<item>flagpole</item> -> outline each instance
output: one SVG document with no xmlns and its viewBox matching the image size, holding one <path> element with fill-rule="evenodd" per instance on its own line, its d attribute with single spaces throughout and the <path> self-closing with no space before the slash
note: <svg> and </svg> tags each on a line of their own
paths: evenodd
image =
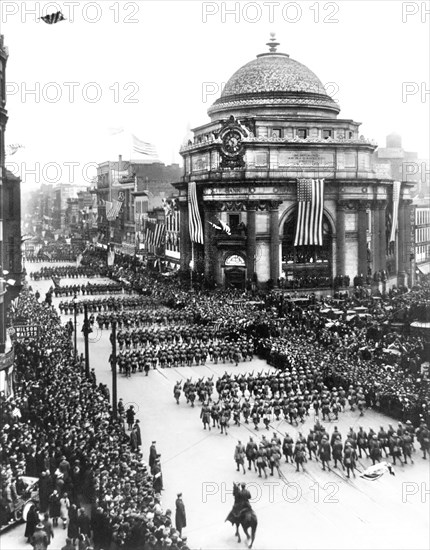
<svg viewBox="0 0 430 550">
<path fill-rule="evenodd" d="M 191 240 L 191 245 L 192 256 L 190 270 L 190 290 L 193 291 L 193 277 L 194 259 L 194 242 L 195 241 Z"/>
</svg>

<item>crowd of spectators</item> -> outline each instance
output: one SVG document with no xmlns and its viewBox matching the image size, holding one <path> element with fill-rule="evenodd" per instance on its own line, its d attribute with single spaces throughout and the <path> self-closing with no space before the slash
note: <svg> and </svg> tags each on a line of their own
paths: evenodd
<svg viewBox="0 0 430 550">
<path fill-rule="evenodd" d="M 429 347 L 423 338 L 408 332 L 411 322 L 429 320 L 429 286 L 423 285 L 409 292 L 393 291 L 383 299 L 373 298 L 360 287 L 338 299 L 317 299 L 314 294 L 303 300 L 283 291 L 198 290 L 192 293 L 182 279 L 146 270 L 139 259 L 116 254 L 114 265 L 106 268 L 106 274 L 117 284 L 125 284 L 141 295 L 84 301 L 99 313 L 97 323 L 107 329 L 114 320 L 124 327 L 124 348 L 144 344 L 157 352 L 156 364 L 160 364 L 161 333 L 171 339 L 172 348 L 178 343 L 206 348 L 223 341 L 232 343 L 233 354 L 237 342 L 246 344 L 246 353 L 239 347 L 237 355 L 256 352 L 283 373 L 284 384 L 291 385 L 290 393 L 309 392 L 308 402 L 312 402 L 311 392 L 332 394 L 340 389 L 347 396 L 362 394 L 359 400 L 403 421 L 410 420 L 416 425 L 422 417 L 428 423 L 429 382 L 420 369 Z M 105 389 L 83 374 L 81 362 L 75 360 L 70 336 L 49 302 L 39 303 L 29 291 L 23 291 L 15 308 L 21 321 L 37 319 L 42 329 L 38 343 L 30 340 L 15 344 L 16 362 L 16 389 L 14 398 L 1 402 L 1 473 L 3 510 L 7 510 L 19 488 L 16 484 L 20 474 L 38 476 L 42 488 L 40 512 L 45 512 L 54 488 L 63 499 L 66 493 L 78 522 L 81 503 L 92 505 L 91 533 L 96 548 L 157 549 L 173 536 L 176 544 L 186 547 L 172 528 L 169 514 L 162 511 L 150 469 L 121 423 L 113 418 Z M 93 249 L 83 255 L 82 266 L 95 272 L 106 264 L 106 251 Z M 140 328 L 155 320 L 161 325 L 158 336 Z M 300 401 L 290 400 L 284 411 L 290 419 Z M 176 332 L 162 329 L 176 325 L 184 326 Z M 70 303 L 62 303 L 62 310 L 70 309 Z M 170 364 L 175 367 L 175 350 Z M 256 414 L 264 417 L 264 408 Z M 70 537 L 76 538 L 72 527 Z M 333 413 L 330 397 L 329 412 Z"/>
<path fill-rule="evenodd" d="M 29 340 L 15 344 L 16 364 L 16 381 L 14 398 L 1 401 L 1 471 L 2 519 L 7 519 L 7 514 L 13 507 L 13 500 L 19 492 L 19 476 L 24 475 L 39 477 L 40 514 L 48 511 L 55 490 L 60 500 L 65 498 L 69 501 L 67 529 L 73 544 L 81 534 L 91 536 L 95 549 L 145 550 L 164 547 L 166 540 L 175 541 L 176 546 L 186 548 L 172 525 L 170 514 L 162 510 L 160 496 L 155 490 L 156 484 L 149 467 L 144 461 L 139 447 L 131 447 L 130 438 L 121 421 L 114 419 L 104 388 L 97 385 L 94 377 L 86 378 L 79 362 L 75 360 L 70 339 L 55 310 L 46 303 L 39 303 L 30 292 L 25 291 L 20 295 L 17 309 L 21 318 L 38 319 L 43 329 L 39 336 L 39 341 Z M 86 513 L 80 510 L 83 503 L 92 506 L 91 521 L 79 519 Z M 31 540 L 33 534 L 27 530 L 26 535 Z"/>
</svg>

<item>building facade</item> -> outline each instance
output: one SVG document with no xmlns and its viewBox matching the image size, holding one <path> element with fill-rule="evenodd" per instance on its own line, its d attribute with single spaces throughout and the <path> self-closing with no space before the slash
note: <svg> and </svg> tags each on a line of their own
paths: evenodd
<svg viewBox="0 0 430 550">
<path fill-rule="evenodd" d="M 5 169 L 5 134 L 8 117 L 6 109 L 6 67 L 8 56 L 8 51 L 4 44 L 4 37 L 0 34 L 0 399 L 7 398 L 13 395 L 13 378 L 14 352 L 10 340 L 6 335 L 6 312 L 12 300 L 16 297 L 21 288 L 23 276 L 21 254 L 20 203 L 20 179 Z"/>
<path fill-rule="evenodd" d="M 326 92 L 319 78 L 304 65 L 277 51 L 278 44 L 273 37 L 268 44 L 269 52 L 261 54 L 238 70 L 228 81 L 220 97 L 208 110 L 211 121 L 194 129 L 194 138 L 180 149 L 185 164 L 182 179 L 175 186 L 179 192 L 181 223 L 181 269 L 188 269 L 191 261 L 219 285 L 244 287 L 247 281 L 296 286 L 330 286 L 336 277 L 370 276 L 377 281 L 388 279 L 393 283 L 405 282 L 410 274 L 409 254 L 405 254 L 411 233 L 411 201 L 409 183 L 401 183 L 398 203 L 399 221 L 393 245 L 389 242 L 392 220 L 389 215 L 394 199 L 392 177 L 377 176 L 372 160 L 377 144 L 360 135 L 358 122 L 339 118 L 340 107 Z M 308 201 L 298 193 L 299 182 L 321 182 L 323 179 L 323 212 L 319 219 L 319 239 L 312 244 L 296 244 L 300 201 Z M 191 182 L 195 182 L 198 207 L 203 226 L 204 244 L 193 243 L 190 236 L 188 194 Z M 228 224 L 231 235 L 216 228 Z"/>
<path fill-rule="evenodd" d="M 161 163 L 144 163 L 124 161 L 120 158 L 116 163 L 112 161 L 101 163 L 98 168 L 97 186 L 93 191 L 97 198 L 98 218 L 98 231 L 101 242 L 106 244 L 110 242 L 114 243 L 117 249 L 125 253 L 134 254 L 143 243 L 142 234 L 145 222 L 148 218 L 150 213 L 162 208 L 163 200 L 175 191 L 172 185 L 182 175 L 179 165 L 175 164 L 167 166 Z M 106 202 L 111 203 L 118 200 L 122 203 L 117 218 L 111 221 L 106 218 Z"/>
<path fill-rule="evenodd" d="M 5 166 L 5 133 L 8 117 L 6 107 L 6 67 L 8 56 L 8 52 L 7 48 L 4 44 L 4 37 L 0 34 L 0 269 L 0 278 L 4 278 L 3 270 L 6 269 L 3 262 L 4 248 L 4 188 Z M 5 323 L 5 301 L 6 289 L 4 284 L 1 280 L 0 285 L 0 354 L 4 353 L 5 349 L 5 340 L 6 336 Z"/>
<path fill-rule="evenodd" d="M 405 255 L 410 254 L 410 285 L 412 286 L 416 280 L 430 272 L 430 192 L 429 181 L 430 177 L 429 160 L 420 158 L 416 152 L 407 151 L 403 148 L 401 135 L 392 132 L 386 138 L 386 144 L 384 148 L 378 148 L 374 154 L 375 169 L 380 175 L 407 182 L 411 184 L 410 193 L 413 202 L 410 208 L 411 223 L 413 227 L 410 239 L 405 244 Z"/>
</svg>

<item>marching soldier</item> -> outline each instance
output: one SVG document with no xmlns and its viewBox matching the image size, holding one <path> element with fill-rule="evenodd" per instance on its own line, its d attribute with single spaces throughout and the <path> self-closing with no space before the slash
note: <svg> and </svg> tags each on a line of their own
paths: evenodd
<svg viewBox="0 0 430 550">
<path fill-rule="evenodd" d="M 246 453 L 245 447 L 243 445 L 239 439 L 237 446 L 236 444 L 236 446 L 234 455 L 234 459 L 236 463 L 237 467 L 237 471 L 239 471 L 241 465 L 244 475 L 246 472 L 244 464 L 244 461 Z"/>
<path fill-rule="evenodd" d="M 367 435 L 362 426 L 361 428 L 361 425 L 357 434 L 357 444 L 359 452 L 359 458 L 362 458 L 362 452 L 363 450 L 367 458 L 369 456 L 367 452 L 368 442 Z"/>
<path fill-rule="evenodd" d="M 350 472 L 352 473 L 355 478 L 356 476 L 354 471 L 356 467 L 356 453 L 354 449 L 352 447 L 351 443 L 347 442 L 346 447 L 344 453 L 344 464 L 346 468 L 346 472 L 347 478 L 350 478 Z"/>
<path fill-rule="evenodd" d="M 327 464 L 328 471 L 331 471 L 329 464 L 329 463 L 331 459 L 331 451 L 330 444 L 328 440 L 328 435 L 326 434 L 322 437 L 319 449 L 319 457 L 322 463 L 322 469 L 325 471 Z"/>
</svg>

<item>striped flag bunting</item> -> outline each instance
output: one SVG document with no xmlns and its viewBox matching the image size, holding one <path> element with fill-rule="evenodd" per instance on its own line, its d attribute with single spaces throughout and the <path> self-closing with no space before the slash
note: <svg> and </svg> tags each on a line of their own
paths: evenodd
<svg viewBox="0 0 430 550">
<path fill-rule="evenodd" d="M 57 12 L 43 16 L 40 19 L 44 21 L 45 23 L 50 24 L 55 24 L 66 19 L 61 12 L 62 11 L 57 11 Z"/>
<path fill-rule="evenodd" d="M 165 224 L 157 224 L 155 228 L 153 240 L 153 243 L 156 248 L 160 247 L 164 242 L 165 236 L 165 230 L 166 232 Z"/>
<path fill-rule="evenodd" d="M 115 221 L 118 216 L 121 209 L 123 202 L 119 200 L 114 199 L 111 203 L 111 201 L 104 201 L 105 203 L 106 213 L 106 217 L 108 221 Z"/>
<path fill-rule="evenodd" d="M 312 245 L 322 246 L 323 242 L 322 230 L 322 226 L 324 202 L 324 179 L 316 179 L 302 178 L 297 180 L 297 194 L 298 206 L 297 223 L 294 243 L 294 247 Z"/>
<path fill-rule="evenodd" d="M 151 158 L 151 159 L 158 160 L 158 154 L 154 145 L 143 141 L 139 139 L 134 135 L 132 135 L 133 149 L 134 152 L 144 155 Z"/>
<path fill-rule="evenodd" d="M 196 184 L 194 181 L 188 183 L 188 198 L 189 220 L 189 230 L 191 241 L 202 244 L 204 244 L 202 223 L 198 206 L 196 191 Z"/>
<path fill-rule="evenodd" d="M 148 221 L 146 225 L 146 229 L 143 240 L 145 244 L 151 247 L 156 248 L 160 247 L 165 242 L 166 228 L 165 224 Z"/>
<path fill-rule="evenodd" d="M 393 181 L 393 196 L 392 219 L 392 223 L 390 237 L 389 242 L 395 242 L 396 238 L 396 233 L 398 221 L 398 210 L 401 184 L 400 181 Z"/>
</svg>

